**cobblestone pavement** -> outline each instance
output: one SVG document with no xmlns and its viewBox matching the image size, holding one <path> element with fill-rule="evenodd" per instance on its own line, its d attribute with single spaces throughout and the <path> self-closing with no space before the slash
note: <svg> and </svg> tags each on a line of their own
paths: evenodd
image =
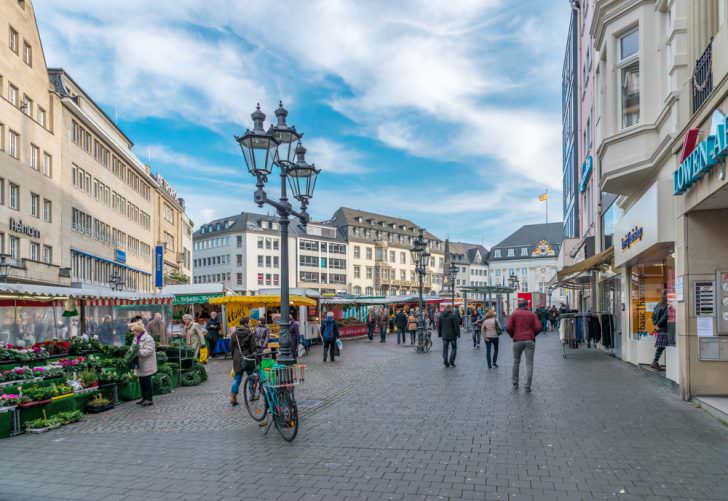
<svg viewBox="0 0 728 501">
<path fill-rule="evenodd" d="M 210 362 L 210 381 L 198 387 L 177 389 L 173 394 L 156 398 L 155 406 L 146 409 L 130 404 L 42 435 L 26 435 L 0 441 L 0 500 L 49 499 L 180 499 L 184 500 L 299 499 L 728 499 L 728 428 L 631 367 L 598 351 L 577 350 L 564 361 L 554 333 L 538 340 L 533 394 L 510 389 L 511 342 L 502 337 L 500 369 L 487 370 L 484 349 L 474 351 L 467 340 L 461 340 L 456 368 L 443 368 L 438 339 L 431 354 L 420 355 L 393 342 L 346 341 L 343 357 L 334 364 L 321 364 L 319 346 L 311 352 L 306 383 L 296 392 L 304 414 L 299 435 L 293 444 L 285 443 L 273 429 L 266 437 L 241 406 L 232 409 L 227 402 L 230 361 Z"/>
</svg>

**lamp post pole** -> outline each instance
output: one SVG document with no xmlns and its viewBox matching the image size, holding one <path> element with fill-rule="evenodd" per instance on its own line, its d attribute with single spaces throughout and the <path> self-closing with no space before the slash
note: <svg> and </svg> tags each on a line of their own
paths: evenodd
<svg viewBox="0 0 728 501">
<path fill-rule="evenodd" d="M 281 103 L 275 113 L 278 122 L 265 131 L 263 127 L 265 116 L 259 105 L 251 115 L 254 126 L 253 130 L 247 130 L 243 136 L 235 138 L 241 148 L 247 168 L 256 179 L 255 203 L 260 207 L 266 204 L 276 209 L 279 221 L 281 266 L 280 297 L 280 344 L 278 362 L 285 365 L 292 364 L 295 360 L 290 334 L 288 239 L 290 216 L 294 216 L 305 226 L 309 221 L 307 206 L 313 195 L 317 176 L 320 171 L 312 164 L 308 164 L 305 159 L 306 150 L 301 143 L 302 133 L 298 133 L 293 126 L 289 127 L 286 123 L 287 112 Z M 278 201 L 270 199 L 264 189 L 266 183 L 274 165 L 280 169 L 280 196 Z M 294 210 L 288 199 L 287 184 L 289 185 L 294 197 L 301 205 L 301 211 Z"/>
<path fill-rule="evenodd" d="M 416 351 L 419 353 L 424 353 L 424 331 L 425 327 L 424 318 L 423 281 L 426 274 L 426 269 L 430 254 L 427 250 L 427 244 L 424 238 L 424 229 L 420 229 L 419 234 L 414 240 L 411 251 L 412 257 L 415 263 L 416 272 L 418 276 L 418 301 L 419 309 L 417 319 L 417 346 Z"/>
</svg>

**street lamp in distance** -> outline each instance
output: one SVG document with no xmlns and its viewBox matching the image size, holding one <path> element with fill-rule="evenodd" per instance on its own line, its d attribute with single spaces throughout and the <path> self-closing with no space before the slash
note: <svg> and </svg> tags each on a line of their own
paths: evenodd
<svg viewBox="0 0 728 501">
<path fill-rule="evenodd" d="M 424 337 L 423 294 L 423 282 L 427 269 L 427 265 L 429 261 L 430 255 L 427 248 L 427 243 L 424 238 L 424 229 L 419 229 L 419 235 L 413 240 L 413 246 L 411 250 L 411 254 L 418 277 L 418 299 L 419 309 L 417 321 L 417 346 L 416 351 L 419 353 L 424 353 Z"/>
<path fill-rule="evenodd" d="M 289 216 L 295 216 L 304 227 L 311 220 L 306 210 L 313 194 L 319 170 L 312 164 L 307 163 L 305 157 L 306 151 L 301 142 L 303 134 L 296 131 L 295 127 L 287 125 L 286 120 L 288 113 L 281 103 L 275 112 L 277 123 L 265 131 L 263 127 L 266 115 L 262 112 L 259 103 L 251 116 L 253 123 L 253 130 L 247 129 L 243 136 L 234 136 L 240 147 L 249 173 L 256 178 L 256 190 L 254 194 L 254 202 L 260 207 L 267 204 L 276 209 L 279 218 L 280 236 L 280 260 L 282 268 L 280 286 L 280 344 L 278 362 L 285 365 L 291 365 L 295 360 L 289 330 L 289 295 L 288 238 Z M 264 189 L 275 165 L 280 170 L 280 196 L 278 201 L 270 199 Z M 294 210 L 288 199 L 287 186 L 289 186 L 294 198 L 300 202 L 300 211 Z"/>
<path fill-rule="evenodd" d="M 109 282 L 111 289 L 115 291 L 119 291 L 123 290 L 124 282 L 118 270 L 114 270 L 110 277 Z"/>
<path fill-rule="evenodd" d="M 513 290 L 515 296 L 517 292 L 519 285 L 519 281 L 518 277 L 514 274 L 509 275 L 509 285 L 512 290 Z M 510 291 L 508 294 L 508 305 L 509 315 L 510 313 L 511 306 L 510 301 Z"/>
<path fill-rule="evenodd" d="M 458 271 L 458 266 L 451 262 L 449 266 L 448 273 L 451 291 L 451 301 L 453 312 L 455 312 L 455 282 Z"/>
</svg>

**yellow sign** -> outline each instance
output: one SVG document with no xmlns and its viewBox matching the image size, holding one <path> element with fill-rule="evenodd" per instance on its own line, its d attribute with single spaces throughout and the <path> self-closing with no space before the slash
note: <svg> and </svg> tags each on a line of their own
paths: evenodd
<svg viewBox="0 0 728 501">
<path fill-rule="evenodd" d="M 554 249 L 546 240 L 542 240 L 536 247 L 532 252 L 532 256 L 555 256 L 556 254 Z"/>
</svg>

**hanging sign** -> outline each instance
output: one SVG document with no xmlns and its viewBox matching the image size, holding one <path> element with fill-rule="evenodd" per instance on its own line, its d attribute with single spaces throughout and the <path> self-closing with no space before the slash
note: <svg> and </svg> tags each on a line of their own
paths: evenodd
<svg viewBox="0 0 728 501">
<path fill-rule="evenodd" d="M 115 249 L 115 261 L 124 264 L 126 263 L 126 252 L 120 249 Z"/>
<path fill-rule="evenodd" d="M 163 258 L 164 246 L 158 244 L 155 248 L 155 287 L 159 288 L 163 287 L 163 269 L 164 265 L 163 262 Z"/>
<path fill-rule="evenodd" d="M 643 226 L 638 226 L 640 227 L 635 227 L 626 234 L 621 240 L 621 246 L 623 250 L 626 249 L 631 248 L 633 245 L 642 240 L 643 236 Z"/>
</svg>

